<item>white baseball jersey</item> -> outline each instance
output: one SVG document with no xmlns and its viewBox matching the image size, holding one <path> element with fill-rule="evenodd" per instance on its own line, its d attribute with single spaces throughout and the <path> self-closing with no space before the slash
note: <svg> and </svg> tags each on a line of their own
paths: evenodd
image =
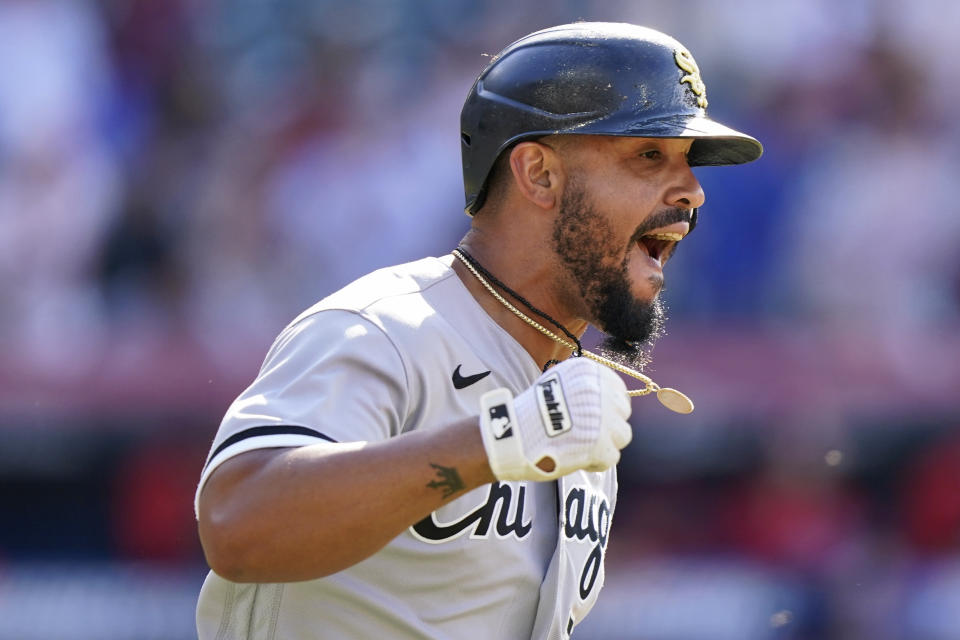
<svg viewBox="0 0 960 640">
<path fill-rule="evenodd" d="M 372 557 L 327 578 L 283 584 L 237 584 L 209 572 L 198 601 L 197 622 L 200 640 L 301 640 L 319 638 L 564 639 L 591 608 L 604 581 L 603 559 L 616 498 L 616 477 L 614 469 L 602 473 L 576 472 L 554 482 L 497 482 L 471 491 L 409 528 Z M 451 269 L 452 255 L 376 271 L 343 288 L 300 315 L 280 334 L 267 355 L 257 379 L 231 405 L 216 436 L 197 493 L 216 466 L 239 453 L 259 448 L 300 446 L 324 442 L 382 441 L 416 429 L 436 429 L 478 414 L 481 394 L 501 386 L 516 394 L 528 388 L 541 372 L 522 346 L 490 318 Z M 326 552 L 322 549 L 305 549 L 304 554 Z"/>
</svg>

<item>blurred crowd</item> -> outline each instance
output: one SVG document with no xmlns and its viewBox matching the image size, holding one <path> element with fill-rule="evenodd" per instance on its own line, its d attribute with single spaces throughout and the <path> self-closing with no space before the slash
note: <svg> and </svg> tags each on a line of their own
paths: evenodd
<svg viewBox="0 0 960 640">
<path fill-rule="evenodd" d="M 475 77 L 498 48 L 531 30 L 583 18 L 634 22 L 665 30 L 689 46 L 703 71 L 713 116 L 761 139 L 763 159 L 745 167 L 697 169 L 708 198 L 697 231 L 670 263 L 666 296 L 672 321 L 659 371 L 697 381 L 706 407 L 691 424 L 640 408 L 616 527 L 625 563 L 697 557 L 733 558 L 738 571 L 757 566 L 792 586 L 794 608 L 749 638 L 952 638 L 915 611 L 925 571 L 956 565 L 960 539 L 960 179 L 960 82 L 960 4 L 949 0 L 654 1 L 553 0 L 528 3 L 462 0 L 0 0 L 0 395 L 0 475 L 13 481 L 0 494 L 12 514 L 32 513 L 77 478 L 97 507 L 75 515 L 98 541 L 67 546 L 80 556 L 200 563 L 190 512 L 192 486 L 225 404 L 250 379 L 273 336 L 303 308 L 372 268 L 450 251 L 465 230 L 458 138 L 459 107 Z M 43 450 L 27 460 L 49 460 L 49 443 L 75 429 L 109 444 L 78 467 L 76 447 L 62 452 L 61 485 L 39 482 L 17 452 Z M 28 552 L 41 556 L 60 543 L 24 525 L 0 532 L 0 561 Z M 649 638 L 723 638 L 721 631 L 670 635 L 669 625 Z M 951 584 L 938 598 L 960 602 L 960 570 Z"/>
<path fill-rule="evenodd" d="M 6 0 L 0 4 L 0 297 L 0 340 L 13 361 L 48 376 L 80 376 L 98 366 L 119 341 L 194 339 L 205 357 L 226 357 L 251 339 L 257 351 L 297 310 L 374 267 L 448 250 L 465 229 L 456 138 L 459 103 L 489 54 L 522 32 L 579 16 L 605 15 L 658 26 L 691 43 L 707 78 L 713 111 L 760 136 L 768 149 L 762 162 L 743 170 L 703 169 L 705 231 L 678 256 L 669 301 L 676 318 L 756 322 L 785 319 L 828 328 L 871 327 L 895 352 L 898 334 L 948 330 L 958 323 L 960 218 L 951 211 L 957 196 L 958 130 L 953 116 L 960 66 L 950 34 L 955 3 L 931 0 L 916 4 L 860 0 L 835 7 L 825 2 L 766 3 L 741 0 L 720 11 L 707 2 L 653 3 L 539 2 L 536 11 L 490 3 L 369 0 L 354 2 L 80 1 Z"/>
</svg>

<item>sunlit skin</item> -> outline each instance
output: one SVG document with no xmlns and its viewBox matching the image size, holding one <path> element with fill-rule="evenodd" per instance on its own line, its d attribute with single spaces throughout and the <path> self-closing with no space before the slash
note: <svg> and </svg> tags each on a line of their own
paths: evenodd
<svg viewBox="0 0 960 640">
<path fill-rule="evenodd" d="M 583 238 L 584 242 L 598 242 L 608 244 L 609 254 L 605 266 L 616 267 L 627 259 L 633 295 L 639 300 L 650 301 L 659 294 L 664 282 L 663 266 L 677 243 L 664 241 L 655 260 L 646 244 L 636 235 L 655 214 L 678 208 L 686 210 L 702 206 L 705 194 L 687 162 L 687 155 L 693 140 L 594 136 L 565 137 L 560 154 L 570 174 L 575 175 L 586 196 L 586 204 L 605 219 L 613 235 L 607 238 Z M 688 222 L 674 222 L 647 230 L 659 234 L 675 233 L 684 236 L 689 230 Z M 582 296 L 574 296 L 570 302 L 581 319 L 592 321 L 589 310 L 582 309 Z"/>
<path fill-rule="evenodd" d="M 513 148 L 510 158 L 511 180 L 506 188 L 475 216 L 473 225 L 462 244 L 495 275 L 579 336 L 589 324 L 599 325 L 580 284 L 557 253 L 552 236 L 566 194 L 575 189 L 582 189 L 584 204 L 601 217 L 572 242 L 587 249 L 600 245 L 603 249 L 603 266 L 619 269 L 626 259 L 631 292 L 638 300 L 648 302 L 658 295 L 663 285 L 663 264 L 673 250 L 674 243 L 661 242 L 659 260 L 652 259 L 646 243 L 638 241 L 637 232 L 687 234 L 690 224 L 679 221 L 647 228 L 659 215 L 675 213 L 678 208 L 687 211 L 704 204 L 704 194 L 686 159 L 692 140 L 599 136 L 550 136 L 538 141 L 522 143 Z M 485 310 L 529 351 L 540 366 L 550 359 L 564 360 L 571 353 L 517 318 L 479 287 L 471 275 L 455 263 L 454 268 Z"/>
</svg>

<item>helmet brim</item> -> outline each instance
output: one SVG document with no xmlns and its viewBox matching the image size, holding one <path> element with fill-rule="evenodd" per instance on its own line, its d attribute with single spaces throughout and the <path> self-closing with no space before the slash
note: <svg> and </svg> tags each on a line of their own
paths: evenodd
<svg viewBox="0 0 960 640">
<path fill-rule="evenodd" d="M 645 120 L 633 126 L 625 124 L 617 135 L 638 137 L 695 139 L 687 158 L 691 166 L 715 166 L 744 164 L 758 159 L 763 153 L 762 144 L 755 138 L 718 122 L 704 115 L 674 115 L 666 117 Z"/>
</svg>

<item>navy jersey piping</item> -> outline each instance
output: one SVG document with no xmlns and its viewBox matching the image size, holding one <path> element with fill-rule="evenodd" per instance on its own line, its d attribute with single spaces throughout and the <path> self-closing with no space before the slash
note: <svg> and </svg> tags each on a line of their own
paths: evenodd
<svg viewBox="0 0 960 640">
<path fill-rule="evenodd" d="M 315 437 L 329 442 L 336 443 L 336 440 L 316 430 L 307 427 L 292 425 L 272 425 L 248 428 L 233 435 L 228 438 L 216 448 L 210 455 L 204 467 L 208 466 L 210 461 L 214 459 L 217 455 L 230 446 L 249 438 L 272 435 L 305 435 Z"/>
</svg>

